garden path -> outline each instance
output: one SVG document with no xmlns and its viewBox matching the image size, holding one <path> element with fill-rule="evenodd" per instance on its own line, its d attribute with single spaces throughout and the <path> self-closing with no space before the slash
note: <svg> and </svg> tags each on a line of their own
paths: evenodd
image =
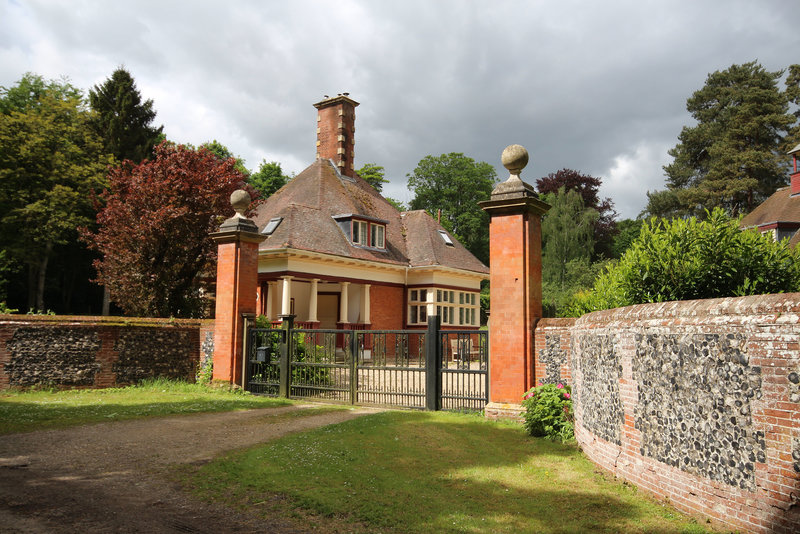
<svg viewBox="0 0 800 534">
<path fill-rule="evenodd" d="M 0 436 L 0 533 L 132 532 L 165 533 L 272 532 L 285 534 L 306 532 L 303 527 L 283 518 L 259 519 L 248 514 L 199 500 L 184 492 L 169 473 L 171 466 L 178 464 L 201 464 L 227 451 L 254 445 L 291 433 L 349 420 L 377 410 L 365 408 L 330 411 L 299 417 L 297 412 L 321 405 L 296 405 L 287 407 L 104 423 L 70 428 Z"/>
</svg>

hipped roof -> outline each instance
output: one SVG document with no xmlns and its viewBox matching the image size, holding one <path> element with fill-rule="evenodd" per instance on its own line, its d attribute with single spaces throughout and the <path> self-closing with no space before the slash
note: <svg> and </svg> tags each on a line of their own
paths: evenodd
<svg viewBox="0 0 800 534">
<path fill-rule="evenodd" d="M 800 195 L 794 196 L 791 195 L 790 187 L 785 187 L 778 190 L 741 220 L 740 226 L 745 228 L 756 227 L 767 224 L 776 223 L 800 223 Z"/>
<path fill-rule="evenodd" d="M 387 201 L 368 183 L 359 177 L 341 176 L 333 163 L 326 159 L 317 160 L 256 208 L 253 219 L 261 231 L 272 218 L 279 217 L 284 219 L 273 233 L 260 245 L 260 250 L 296 249 L 378 262 L 416 267 L 437 265 L 484 274 L 489 273 L 488 268 L 468 251 L 452 236 L 453 246 L 447 246 L 438 231 L 444 229 L 432 217 L 422 210 L 401 213 Z M 386 221 L 385 250 L 355 246 L 348 240 L 332 216 L 347 214 Z"/>
</svg>

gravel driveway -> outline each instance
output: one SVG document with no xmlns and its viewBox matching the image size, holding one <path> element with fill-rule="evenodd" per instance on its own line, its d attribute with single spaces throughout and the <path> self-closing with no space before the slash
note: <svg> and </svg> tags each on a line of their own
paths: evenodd
<svg viewBox="0 0 800 534">
<path fill-rule="evenodd" d="M 295 412 L 317 408 L 321 405 L 297 405 L 288 407 L 105 423 L 55 430 L 0 436 L 0 533 L 44 533 L 105 532 L 192 533 L 252 532 L 298 533 L 307 531 L 283 518 L 263 519 L 198 500 L 184 492 L 164 474 L 171 465 L 205 462 L 224 452 L 265 442 L 287 434 L 348 420 L 375 411 L 365 408 L 332 411 L 300 417 L 290 417 Z"/>
</svg>

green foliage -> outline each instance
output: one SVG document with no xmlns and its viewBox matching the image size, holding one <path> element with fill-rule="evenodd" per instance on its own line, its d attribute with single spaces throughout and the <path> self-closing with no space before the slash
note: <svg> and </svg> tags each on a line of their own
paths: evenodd
<svg viewBox="0 0 800 534">
<path fill-rule="evenodd" d="M 679 209 L 674 211 L 702 216 L 705 210 L 721 207 L 734 216 L 749 212 L 785 182 L 785 150 L 781 150 L 785 134 L 798 119 L 789 112 L 789 100 L 798 97 L 792 87 L 797 87 L 798 66 L 791 66 L 787 92 L 782 92 L 777 85 L 783 71 L 770 72 L 754 61 L 709 74 L 704 86 L 687 100 L 687 109 L 697 122 L 695 126 L 683 128 L 679 136 L 679 142 L 669 153 L 675 160 L 664 168 L 667 178 L 668 189 L 675 193 Z M 649 198 L 653 204 L 645 210 L 652 215 L 665 215 L 665 205 L 674 202 L 673 198 L 657 196 Z"/>
<path fill-rule="evenodd" d="M 258 171 L 252 173 L 247 180 L 248 184 L 261 194 L 261 198 L 267 198 L 286 184 L 291 178 L 283 174 L 280 163 L 274 161 L 269 163 L 263 160 L 260 165 Z"/>
<path fill-rule="evenodd" d="M 542 233 L 543 251 L 542 255 L 543 309 L 545 316 L 559 316 L 576 291 L 591 287 L 601 264 L 592 264 L 590 260 L 594 250 L 595 224 L 599 215 L 595 209 L 585 207 L 581 194 L 576 190 L 566 190 L 563 185 L 557 192 L 542 195 L 542 199 L 552 206 L 542 219 Z"/>
<path fill-rule="evenodd" d="M 385 170 L 383 166 L 380 166 L 374 163 L 367 163 L 356 171 L 359 176 L 375 188 L 378 192 L 382 191 L 383 184 L 389 183 L 389 180 L 385 178 Z"/>
<path fill-rule="evenodd" d="M 104 154 L 102 142 L 90 126 L 91 114 L 86 108 L 79 91 L 67 82 L 45 81 L 42 77 L 28 73 L 12 88 L 0 88 L 0 168 L 0 249 L 5 250 L 9 260 L 28 267 L 28 307 L 44 309 L 44 291 L 49 265 L 55 246 L 66 245 L 77 247 L 78 227 L 91 225 L 95 216 L 94 197 L 106 186 L 105 169 L 112 159 Z"/>
<path fill-rule="evenodd" d="M 204 148 L 208 150 L 212 153 L 219 159 L 223 161 L 230 159 L 234 160 L 234 166 L 244 177 L 249 177 L 250 173 L 248 169 L 245 166 L 244 160 L 239 157 L 234 155 L 226 146 L 214 139 L 210 142 L 206 142 L 199 147 Z"/>
<path fill-rule="evenodd" d="M 640 234 L 644 221 L 639 219 L 624 219 L 617 222 L 617 228 L 618 232 L 612 243 L 611 250 L 612 258 L 619 259 Z"/>
<path fill-rule="evenodd" d="M 151 99 L 143 101 L 132 76 L 126 69 L 120 67 L 101 85 L 94 86 L 89 92 L 89 101 L 92 109 L 96 112 L 91 125 L 103 140 L 106 153 L 113 154 L 117 161 L 130 160 L 137 164 L 147 158 L 151 157 L 154 146 L 159 142 L 162 135 L 163 126 L 153 127 L 151 125 L 156 116 Z"/>
<path fill-rule="evenodd" d="M 489 261 L 488 226 L 488 215 L 478 206 L 478 202 L 489 199 L 496 180 L 495 168 L 484 162 L 478 162 L 460 153 L 452 153 L 436 156 L 428 155 L 419 162 L 413 173 L 407 175 L 409 188 L 415 195 L 410 204 L 412 210 L 423 209 L 434 215 L 438 210 L 442 209 L 442 225 L 460 241 L 468 250 L 486 265 Z"/>
<path fill-rule="evenodd" d="M 591 311 L 641 303 L 776 293 L 800 290 L 800 251 L 788 248 L 788 241 L 774 242 L 770 235 L 763 235 L 754 230 L 740 230 L 737 219 L 729 218 L 720 208 L 706 214 L 706 221 L 694 217 L 669 221 L 652 219 L 643 225 L 639 236 L 616 264 L 612 264 L 606 272 L 598 278 L 592 291 L 579 294 L 570 308 L 570 314 L 577 315 Z"/>
<path fill-rule="evenodd" d="M 545 384 L 530 389 L 523 397 L 522 405 L 525 410 L 523 415 L 525 428 L 531 436 L 546 437 L 564 442 L 574 440 L 574 418 L 572 408 L 571 387 L 560 384 Z"/>
</svg>

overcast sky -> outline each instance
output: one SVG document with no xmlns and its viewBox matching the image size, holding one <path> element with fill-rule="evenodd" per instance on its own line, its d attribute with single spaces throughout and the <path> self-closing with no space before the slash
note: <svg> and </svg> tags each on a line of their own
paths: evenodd
<svg viewBox="0 0 800 534">
<path fill-rule="evenodd" d="M 384 166 L 390 181 L 383 194 L 408 203 L 407 176 L 425 155 L 458 152 L 495 165 L 500 179 L 508 177 L 499 160 L 504 147 L 518 142 L 529 150 L 531 161 L 521 177 L 529 182 L 565 167 L 603 178 L 602 194 L 612 198 L 621 217 L 635 217 L 646 204 L 646 191 L 664 188 L 663 167 L 683 125 L 692 124 L 685 108 L 686 98 L 703 85 L 708 73 L 755 59 L 772 71 L 800 62 L 799 2 L 795 1 L 582 1 L 300 1 L 92 1 L 88 0 L 48 1 L 0 0 L 0 85 L 9 87 L 28 70 L 52 79 L 64 75 L 84 90 L 103 82 L 121 64 L 132 73 L 143 96 L 153 100 L 158 119 L 170 140 L 199 144 L 216 138 L 254 170 L 263 159 L 280 162 L 285 172 L 299 173 L 315 159 L 316 111 L 311 105 L 328 95 L 346 92 L 361 104 L 356 111 L 356 168 L 370 161 Z"/>
</svg>

